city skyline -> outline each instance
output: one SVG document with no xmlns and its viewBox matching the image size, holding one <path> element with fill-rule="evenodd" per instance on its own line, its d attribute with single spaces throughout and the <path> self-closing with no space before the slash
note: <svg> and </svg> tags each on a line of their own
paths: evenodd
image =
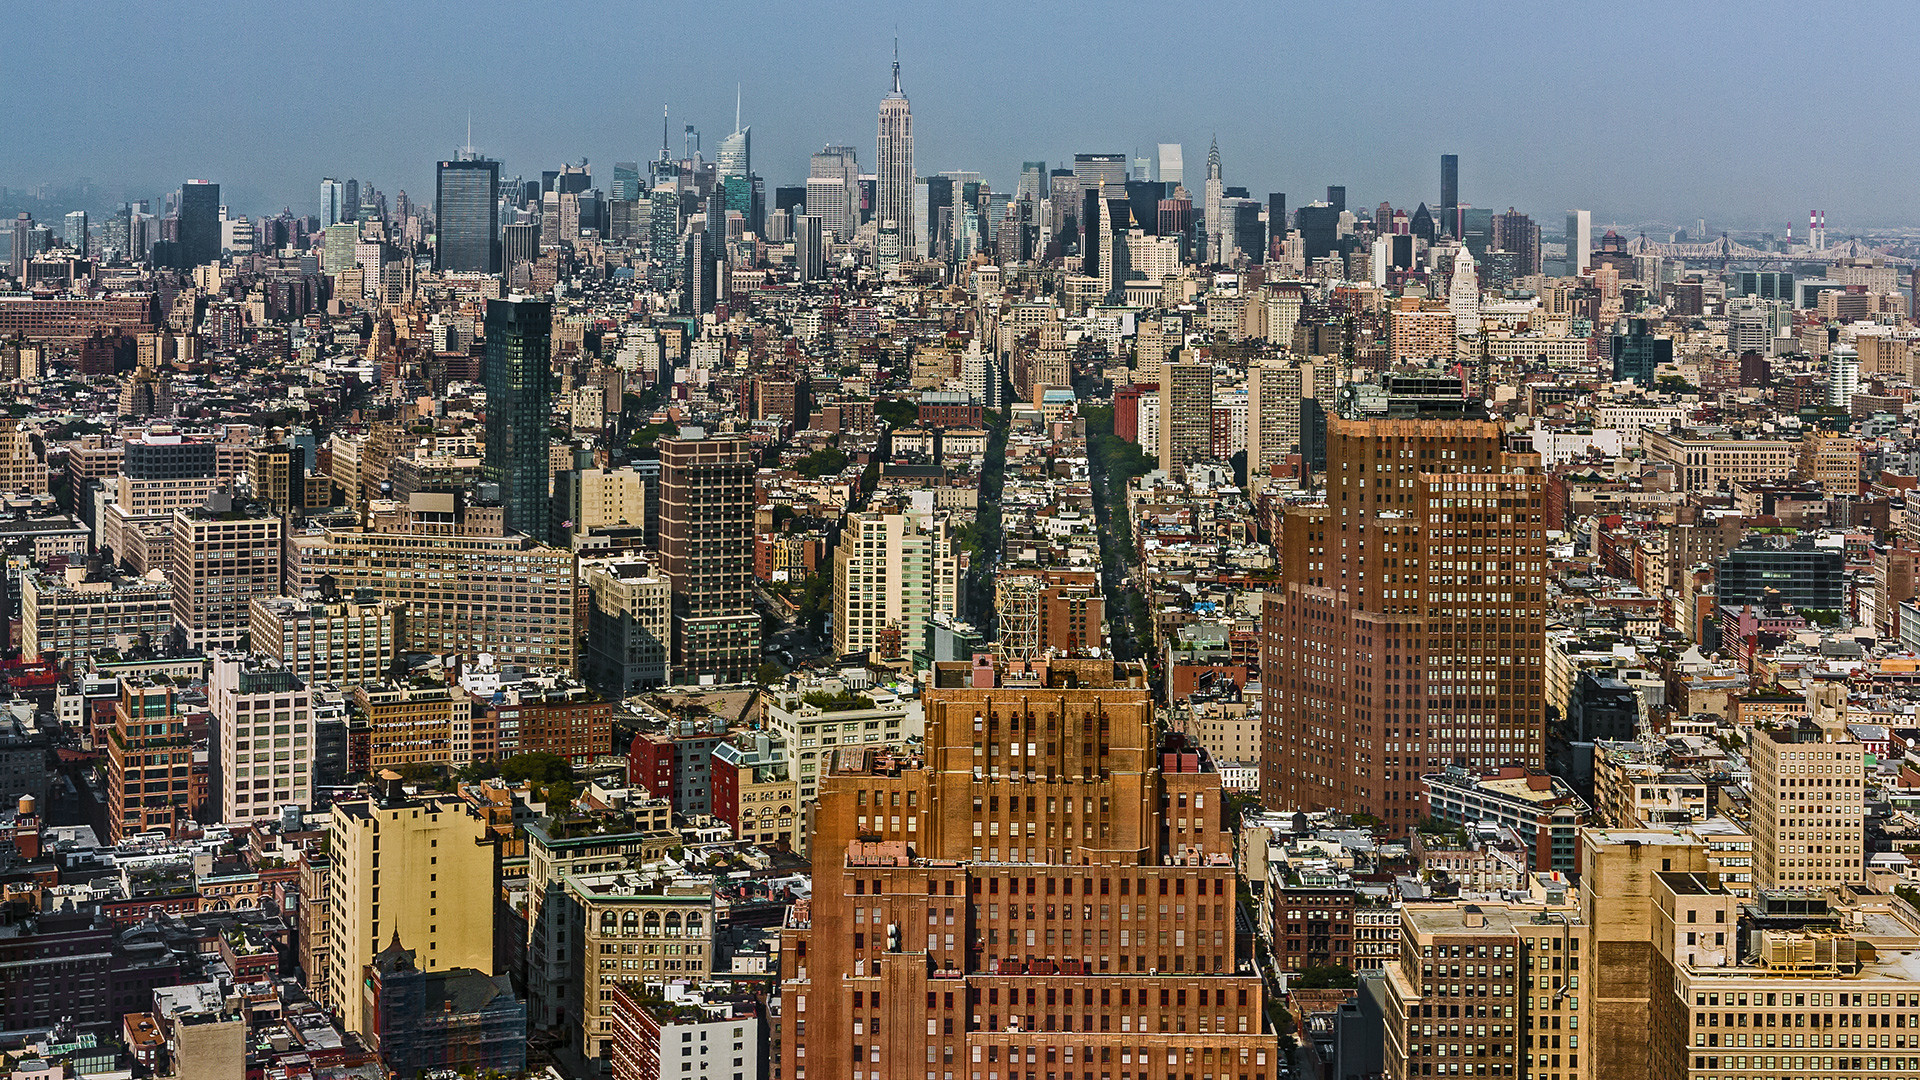
<svg viewBox="0 0 1920 1080">
<path fill-rule="evenodd" d="M 1349 41 L 1354 44 L 1268 56 L 1269 35 L 1169 35 L 1131 65 L 1131 77 L 1053 80 L 1045 109 L 1025 104 L 1017 88 L 1037 72 L 1030 56 L 945 47 L 981 25 L 937 9 L 899 11 L 902 68 L 915 93 L 918 172 L 972 168 L 1009 190 L 1023 159 L 1070 160 L 1073 152 L 1146 152 L 1158 142 L 1178 141 L 1196 157 L 1217 130 L 1229 185 L 1291 193 L 1297 206 L 1329 184 L 1345 184 L 1355 205 L 1439 203 L 1438 154 L 1459 154 L 1462 202 L 1498 209 L 1513 205 L 1546 219 L 1570 206 L 1593 207 L 1596 223 L 1655 221 L 1780 231 L 1804 223 L 1807 207 L 1826 208 L 1835 232 L 1913 224 L 1889 179 L 1919 164 L 1904 148 L 1857 140 L 1793 154 L 1758 136 L 1747 113 L 1706 104 L 1689 116 L 1662 102 L 1698 100 L 1691 83 L 1701 40 L 1752 73 L 1754 95 L 1778 103 L 1765 130 L 1786 132 L 1844 115 L 1866 130 L 1899 124 L 1897 85 L 1875 51 L 1908 12 L 1880 4 L 1835 15 L 1814 43 L 1774 35 L 1764 6 L 1736 24 L 1684 9 L 1644 21 L 1636 4 L 1580 16 L 1473 4 L 1444 18 L 1389 12 L 1369 38 L 1326 11 L 1285 11 L 1286 42 Z M 864 144 L 875 101 L 888 90 L 892 21 L 877 18 L 834 37 L 781 16 L 783 5 L 762 4 L 724 44 L 749 51 L 757 43 L 812 60 L 748 73 L 698 63 L 699 43 L 632 56 L 643 31 L 511 39 L 525 61 L 597 71 L 628 62 L 640 69 L 592 94 L 527 97 L 472 76 L 513 61 L 493 19 L 445 24 L 445 52 L 423 56 L 396 45 L 366 44 L 321 64 L 276 70 L 278 94 L 248 94 L 234 65 L 199 54 L 213 43 L 162 31 L 129 41 L 129 57 L 113 74 L 21 114 L 1 184 L 27 188 L 91 177 L 109 194 L 155 195 L 194 175 L 219 181 L 237 213 L 319 213 L 319 178 L 354 176 L 422 198 L 431 190 L 434 163 L 457 150 L 471 109 L 477 142 L 511 177 L 586 157 L 601 167 L 653 157 L 662 100 L 678 125 L 694 124 L 710 159 L 727 131 L 737 83 L 769 186 L 805 179 L 807 155 L 824 144 Z M 1067 74 L 1128 54 L 1137 20 L 1118 18 L 1053 38 L 1047 65 Z M 21 39 L 109 39 L 127 33 L 118 5 L 21 14 Z M 300 30 L 275 13 L 214 4 L 230 36 L 280 36 Z M 1504 39 L 1562 46 L 1503 52 L 1502 76 L 1457 77 L 1460 62 Z M 188 121 L 161 127 L 107 104 L 137 83 L 153 109 Z M 584 3 L 564 25 L 603 26 L 622 12 Z M 1630 58 L 1634 79 L 1615 88 L 1601 78 L 1612 57 Z M 1280 14 L 1243 7 L 1209 17 L 1256 26 Z M 0 83 L 16 101 L 32 97 L 16 67 Z M 1442 89 L 1456 105 L 1448 110 L 1408 109 Z M 1825 73 L 1844 60 L 1852 82 L 1835 87 Z M 395 30 L 428 16 L 398 13 Z M 378 40 L 420 40 L 401 31 Z"/>
</svg>

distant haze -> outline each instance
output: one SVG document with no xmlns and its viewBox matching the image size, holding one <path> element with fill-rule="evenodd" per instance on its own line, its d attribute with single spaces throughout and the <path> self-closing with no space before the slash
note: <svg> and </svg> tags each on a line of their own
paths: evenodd
<svg viewBox="0 0 1920 1080">
<path fill-rule="evenodd" d="M 475 142 L 512 178 L 588 157 L 604 191 L 614 162 L 655 157 L 665 101 L 677 157 L 687 122 L 698 126 L 708 159 L 732 127 L 735 83 L 742 85 L 756 171 L 773 187 L 804 182 L 809 152 L 828 142 L 854 145 L 868 170 L 897 22 L 904 88 L 913 103 L 918 173 L 970 168 L 1010 191 L 1022 160 L 1069 161 L 1075 152 L 1149 152 L 1155 142 L 1180 142 L 1196 193 L 1210 137 L 1218 135 L 1227 183 L 1303 205 L 1344 183 L 1350 209 L 1438 202 L 1438 155 L 1459 153 L 1462 201 L 1530 212 L 1553 234 L 1567 206 L 1592 208 L 1596 223 L 1662 220 L 1684 227 L 1804 229 L 1809 208 L 1825 208 L 1832 232 L 1915 223 L 1910 192 L 1920 164 L 1909 48 L 1920 30 L 1920 6 L 1887 1 L 1817 7 L 1782 3 L 1437 4 L 875 4 L 606 2 L 295 5 L 219 2 L 154 5 L 110 0 L 93 3 L 14 3 L 7 18 L 10 61 L 1 66 L 0 184 L 18 188 L 90 178 L 110 197 L 156 197 L 191 176 L 217 180 L 236 213 L 316 212 L 321 176 L 353 177 L 430 204 L 434 160 L 456 152 L 472 110 Z"/>
</svg>

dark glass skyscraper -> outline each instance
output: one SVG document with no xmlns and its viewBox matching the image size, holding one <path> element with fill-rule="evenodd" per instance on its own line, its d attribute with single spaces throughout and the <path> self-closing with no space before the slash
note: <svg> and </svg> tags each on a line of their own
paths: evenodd
<svg viewBox="0 0 1920 1080">
<path fill-rule="evenodd" d="M 505 528 L 546 541 L 549 532 L 550 510 L 548 448 L 554 381 L 550 360 L 552 301 L 515 297 L 487 301 L 484 381 L 487 392 L 485 478 L 500 485 Z"/>
<path fill-rule="evenodd" d="M 499 162 L 476 158 L 438 162 L 435 207 L 437 222 L 434 267 L 439 272 L 497 273 L 501 270 L 498 231 Z"/>
<path fill-rule="evenodd" d="M 1264 226 L 1260 218 L 1260 204 L 1250 199 L 1242 199 L 1233 204 L 1231 225 L 1234 245 L 1246 254 L 1250 262 L 1257 264 L 1265 262 L 1266 250 Z"/>
<path fill-rule="evenodd" d="M 183 267 L 189 268 L 219 261 L 221 248 L 220 203 L 219 184 L 203 180 L 189 180 L 181 188 L 178 224 L 179 254 Z"/>
<path fill-rule="evenodd" d="M 642 192 L 638 162 L 616 162 L 610 194 L 611 201 L 623 201 L 630 202 L 639 200 Z"/>
<path fill-rule="evenodd" d="M 1328 204 L 1319 203 L 1301 207 L 1296 213 L 1296 222 L 1302 238 L 1305 257 L 1310 260 L 1331 254 L 1338 249 L 1338 210 Z"/>
<path fill-rule="evenodd" d="M 1660 365 L 1673 362 L 1673 343 L 1671 338 L 1651 333 L 1646 319 L 1626 319 L 1617 324 L 1610 339 L 1613 377 L 1616 382 L 1630 380 L 1643 387 L 1653 386 Z"/>
<path fill-rule="evenodd" d="M 933 176 L 926 178 L 930 249 L 935 259 L 946 260 L 951 254 L 954 190 L 952 177 Z"/>
<path fill-rule="evenodd" d="M 1459 229 L 1456 212 L 1459 204 L 1458 193 L 1458 155 L 1444 153 L 1441 157 L 1441 212 L 1440 219 L 1443 232 L 1447 235 L 1457 235 Z"/>
</svg>

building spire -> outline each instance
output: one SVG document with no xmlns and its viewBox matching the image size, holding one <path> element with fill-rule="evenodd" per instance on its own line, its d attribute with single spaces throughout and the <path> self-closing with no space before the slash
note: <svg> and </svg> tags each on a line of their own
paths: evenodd
<svg viewBox="0 0 1920 1080">
<path fill-rule="evenodd" d="M 735 133 L 738 134 L 741 130 L 741 88 L 739 83 L 736 83 L 736 122 Z"/>
<path fill-rule="evenodd" d="M 898 38 L 896 33 L 894 40 L 894 53 L 892 69 L 893 94 L 898 95 L 902 94 L 900 83 L 900 66 L 898 56 Z"/>
</svg>

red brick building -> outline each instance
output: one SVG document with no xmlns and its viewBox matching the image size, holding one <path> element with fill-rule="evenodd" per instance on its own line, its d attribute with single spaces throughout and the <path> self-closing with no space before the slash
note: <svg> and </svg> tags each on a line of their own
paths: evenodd
<svg viewBox="0 0 1920 1080">
<path fill-rule="evenodd" d="M 631 786 L 644 789 L 653 797 L 671 800 L 673 792 L 675 754 L 673 740 L 665 736 L 642 732 L 637 734 L 631 742 L 628 754 L 628 781 Z"/>
<path fill-rule="evenodd" d="M 565 675 L 531 677 L 503 687 L 489 698 L 475 697 L 474 731 L 488 726 L 496 746 L 495 756 L 502 758 L 533 752 L 549 752 L 580 766 L 611 752 L 612 703 Z"/>
</svg>

